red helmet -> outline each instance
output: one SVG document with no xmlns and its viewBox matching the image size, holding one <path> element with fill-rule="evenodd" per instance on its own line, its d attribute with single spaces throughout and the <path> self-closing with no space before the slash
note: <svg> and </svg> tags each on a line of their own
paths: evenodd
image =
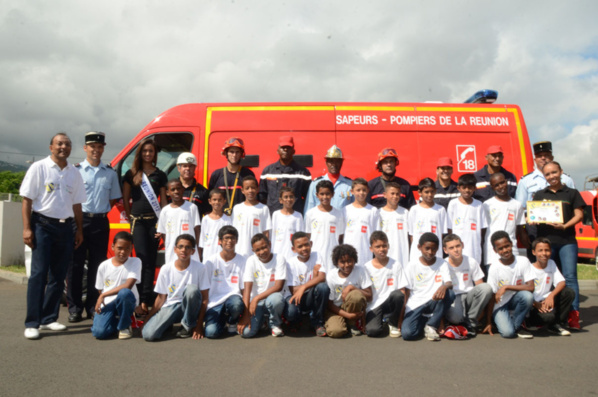
<svg viewBox="0 0 598 397">
<path fill-rule="evenodd" d="M 378 155 L 378 159 L 376 163 L 376 168 L 379 168 L 379 165 L 381 161 L 387 158 L 395 158 L 398 166 L 399 160 L 398 155 L 395 149 L 391 148 L 384 148 Z"/>
<path fill-rule="evenodd" d="M 241 149 L 243 157 L 245 156 L 245 148 L 243 140 L 237 137 L 232 137 L 225 141 L 225 142 L 224 146 L 223 146 L 221 154 L 225 156 L 226 154 L 227 149 L 231 148 L 232 147 L 237 147 Z"/>
</svg>

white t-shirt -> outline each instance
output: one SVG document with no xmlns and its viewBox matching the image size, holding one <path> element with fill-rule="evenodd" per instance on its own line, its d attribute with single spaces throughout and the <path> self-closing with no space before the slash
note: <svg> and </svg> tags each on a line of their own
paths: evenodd
<svg viewBox="0 0 598 397">
<path fill-rule="evenodd" d="M 310 234 L 310 238 L 313 243 L 312 250 L 318 252 L 322 260 L 322 264 L 326 272 L 333 267 L 332 262 L 332 251 L 339 243 L 339 236 L 344 234 L 345 230 L 345 221 L 341 210 L 334 208 L 329 212 L 322 211 L 318 207 L 314 207 L 306 213 L 305 222 L 305 231 Z"/>
<path fill-rule="evenodd" d="M 231 296 L 235 295 L 242 296 L 241 291 L 244 287 L 243 280 L 243 273 L 246 260 L 244 256 L 238 254 L 231 260 L 227 262 L 221 257 L 221 253 L 217 253 L 208 259 L 205 264 L 210 286 L 208 308 L 209 309 L 223 303 Z"/>
<path fill-rule="evenodd" d="M 248 258 L 244 269 L 243 280 L 244 283 L 253 282 L 250 300 L 274 286 L 276 280 L 286 280 L 287 276 L 287 265 L 286 260 L 282 256 L 274 254 L 269 262 L 263 263 L 255 254 Z"/>
<path fill-rule="evenodd" d="M 326 280 L 328 286 L 330 290 L 329 300 L 333 301 L 335 305 L 340 307 L 342 304 L 342 293 L 345 287 L 352 285 L 359 289 L 366 289 L 372 285 L 372 283 L 368 274 L 364 267 L 356 266 L 346 279 L 339 276 L 338 268 L 334 267 L 331 271 L 327 273 Z"/>
<path fill-rule="evenodd" d="M 379 223 L 378 209 L 369 204 L 362 208 L 358 208 L 353 203 L 346 206 L 342 209 L 345 223 L 344 243 L 352 245 L 357 250 L 358 256 L 358 262 L 355 264 L 361 266 L 372 259 L 369 240 L 373 231 L 375 231 Z"/>
<path fill-rule="evenodd" d="M 166 294 L 167 297 L 163 307 L 167 307 L 173 305 L 182 301 L 185 288 L 188 285 L 195 285 L 201 290 L 206 290 L 210 288 L 209 281 L 206 272 L 205 266 L 200 262 L 191 259 L 189 266 L 183 271 L 178 270 L 175 266 L 175 261 L 167 263 L 163 265 L 158 276 L 154 291 L 159 294 Z"/>
<path fill-rule="evenodd" d="M 141 271 L 142 263 L 140 259 L 136 257 L 129 257 L 125 263 L 119 266 L 115 266 L 112 262 L 112 258 L 106 260 L 101 263 L 98 268 L 95 286 L 96 289 L 105 292 L 109 291 L 125 283 L 127 279 L 135 278 L 136 282 L 131 289 L 136 299 L 136 305 L 139 304 L 139 295 L 135 284 L 139 283 L 141 279 Z M 104 299 L 104 306 L 116 299 L 116 295 L 109 296 Z"/>
<path fill-rule="evenodd" d="M 524 209 L 520 202 L 512 198 L 508 201 L 499 200 L 496 196 L 489 199 L 483 203 L 484 210 L 487 220 L 488 227 L 485 240 L 484 249 L 485 264 L 489 264 L 498 261 L 499 257 L 494 250 L 492 246 L 491 239 L 492 234 L 497 231 L 506 231 L 515 245 L 517 240 L 516 233 L 517 225 L 525 225 L 525 216 Z"/>
<path fill-rule="evenodd" d="M 294 211 L 291 215 L 283 215 L 280 209 L 272 214 L 272 252 L 278 254 L 287 259 L 297 255 L 292 250 L 292 244 L 291 239 L 293 234 L 299 231 L 303 231 L 304 227 L 303 216 L 298 211 Z"/>
<path fill-rule="evenodd" d="M 515 256 L 515 261 L 510 265 L 505 265 L 498 261 L 493 262 L 490 267 L 487 283 L 492 287 L 494 294 L 502 287 L 506 285 L 521 285 L 529 281 L 534 279 L 534 275 L 531 269 L 532 265 L 526 257 L 520 256 Z M 517 291 L 507 290 L 502 296 L 500 302 L 496 303 L 495 302 L 494 311 L 506 304 L 514 296 Z"/>
<path fill-rule="evenodd" d="M 402 264 L 389 257 L 389 262 L 382 268 L 376 268 L 373 264 L 373 260 L 368 261 L 364 266 L 372 282 L 372 290 L 373 292 L 372 301 L 368 303 L 367 311 L 370 311 L 377 308 L 385 302 L 393 291 L 406 287 L 406 282 L 403 276 Z"/>
<path fill-rule="evenodd" d="M 317 252 L 312 251 L 307 262 L 303 262 L 296 256 L 288 260 L 287 281 L 287 285 L 293 287 L 305 284 L 314 278 L 313 272 L 316 265 L 320 265 L 318 272 L 325 273 L 325 269 L 321 266 L 321 261 Z"/>
<path fill-rule="evenodd" d="M 436 234 L 442 247 L 442 235 L 447 233 L 447 217 L 446 210 L 441 206 L 436 204 L 431 208 L 425 208 L 418 204 L 410 209 L 408 216 L 408 233 L 413 237 L 410 252 L 410 261 L 418 261 L 421 253 L 418 247 L 420 237 L 426 232 L 430 232 Z M 442 249 L 438 249 L 437 258 L 442 258 Z"/>
<path fill-rule="evenodd" d="M 452 232 L 460 237 L 464 245 L 463 250 L 463 254 L 475 259 L 479 263 L 482 259 L 482 245 L 483 243 L 481 233 L 483 229 L 487 228 L 487 221 L 484 212 L 484 208 L 481 201 L 474 199 L 472 203 L 468 205 L 461 202 L 459 198 L 449 201 L 447 213 L 448 221 L 448 227 Z"/>
<path fill-rule="evenodd" d="M 238 242 L 235 249 L 237 253 L 248 257 L 253 254 L 251 242 L 252 236 L 272 229 L 270 215 L 268 207 L 261 203 L 254 205 L 249 205 L 243 202 L 234 206 L 232 214 L 233 221 L 232 225 L 238 230 L 239 235 Z"/>
<path fill-rule="evenodd" d="M 453 290 L 456 295 L 467 293 L 473 289 L 476 281 L 483 280 L 484 276 L 479 264 L 476 260 L 463 254 L 463 261 L 458 267 L 454 267 L 447 262 L 450 272 L 453 285 Z"/>
<path fill-rule="evenodd" d="M 194 228 L 201 225 L 197 207 L 186 200 L 180 207 L 172 207 L 172 204 L 167 205 L 161 210 L 156 231 L 165 235 L 164 239 L 165 251 L 165 263 L 175 261 L 177 257 L 174 251 L 176 238 L 182 234 L 189 234 L 195 237 L 195 232 Z M 199 263 L 199 255 L 195 246 L 195 251 L 191 258 Z"/>
<path fill-rule="evenodd" d="M 549 296 L 554 287 L 556 287 L 560 282 L 564 282 L 566 280 L 558 269 L 556 264 L 553 260 L 549 260 L 546 269 L 539 269 L 532 265 L 531 266 L 531 271 L 534 277 L 534 301 L 541 302 Z"/>
<path fill-rule="evenodd" d="M 386 233 L 389 241 L 389 249 L 388 256 L 401 263 L 402 266 L 406 265 L 409 261 L 409 243 L 407 226 L 408 222 L 408 210 L 399 206 L 396 211 L 387 211 L 382 208 L 379 211 L 379 226 L 377 230 L 380 230 Z"/>
<path fill-rule="evenodd" d="M 207 215 L 203 216 L 199 241 L 199 245 L 203 250 L 202 256 L 204 260 L 222 251 L 221 247 L 218 243 L 218 232 L 223 226 L 232 225 L 232 219 L 228 214 L 223 214 L 223 216 L 216 220 Z"/>
<path fill-rule="evenodd" d="M 404 272 L 406 281 L 406 288 L 410 289 L 410 294 L 406 304 L 406 308 L 405 313 L 409 312 L 425 304 L 432 299 L 439 287 L 446 283 L 451 281 L 449 266 L 447 262 L 441 258 L 437 258 L 435 264 L 428 266 L 423 265 L 418 258 L 414 261 L 410 261 L 408 265 L 404 268 Z"/>
</svg>

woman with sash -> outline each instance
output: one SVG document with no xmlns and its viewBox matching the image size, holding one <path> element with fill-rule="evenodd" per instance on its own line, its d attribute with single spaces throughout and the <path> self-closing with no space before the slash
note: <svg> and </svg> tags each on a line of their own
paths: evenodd
<svg viewBox="0 0 598 397">
<path fill-rule="evenodd" d="M 547 237 L 551 242 L 552 255 L 551 259 L 555 261 L 566 282 L 566 286 L 574 290 L 575 297 L 569 317 L 569 329 L 580 330 L 579 317 L 579 290 L 577 276 L 578 247 L 576 237 L 575 225 L 582 220 L 585 203 L 579 192 L 575 189 L 568 187 L 561 182 L 561 176 L 563 172 L 559 163 L 552 161 L 543 166 L 542 171 L 549 186 L 535 193 L 533 197 L 534 201 L 547 201 L 560 202 L 554 211 L 562 212 L 563 223 L 538 223 L 537 237 Z"/>
<path fill-rule="evenodd" d="M 154 301 L 153 287 L 159 238 L 156 238 L 156 227 L 161 208 L 167 204 L 166 191 L 167 175 L 156 167 L 158 150 L 156 143 L 151 139 L 144 139 L 136 149 L 134 160 L 130 170 L 125 173 L 123 184 L 123 204 L 125 212 L 131 226 L 136 256 L 142 260 L 142 270 L 140 294 L 141 310 L 147 315 L 148 306 L 152 306 Z M 132 205 L 129 203 L 132 197 Z"/>
</svg>

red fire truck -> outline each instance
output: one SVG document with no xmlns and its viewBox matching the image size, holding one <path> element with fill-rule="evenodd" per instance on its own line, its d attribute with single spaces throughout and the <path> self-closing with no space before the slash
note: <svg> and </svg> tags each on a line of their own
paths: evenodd
<svg viewBox="0 0 598 397">
<path fill-rule="evenodd" d="M 583 220 L 576 225 L 577 238 L 579 249 L 579 257 L 594 260 L 598 271 L 598 210 L 597 201 L 598 175 L 594 175 L 586 178 L 584 191 L 580 191 L 581 195 L 585 202 L 584 213 Z"/>
</svg>

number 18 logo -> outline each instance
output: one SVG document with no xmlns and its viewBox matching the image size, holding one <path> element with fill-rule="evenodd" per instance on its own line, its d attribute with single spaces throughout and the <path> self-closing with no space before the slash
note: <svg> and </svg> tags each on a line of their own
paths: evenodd
<svg viewBox="0 0 598 397">
<path fill-rule="evenodd" d="M 476 151 L 475 145 L 456 145 L 457 156 L 458 170 L 460 172 L 473 172 L 477 170 Z"/>
</svg>

